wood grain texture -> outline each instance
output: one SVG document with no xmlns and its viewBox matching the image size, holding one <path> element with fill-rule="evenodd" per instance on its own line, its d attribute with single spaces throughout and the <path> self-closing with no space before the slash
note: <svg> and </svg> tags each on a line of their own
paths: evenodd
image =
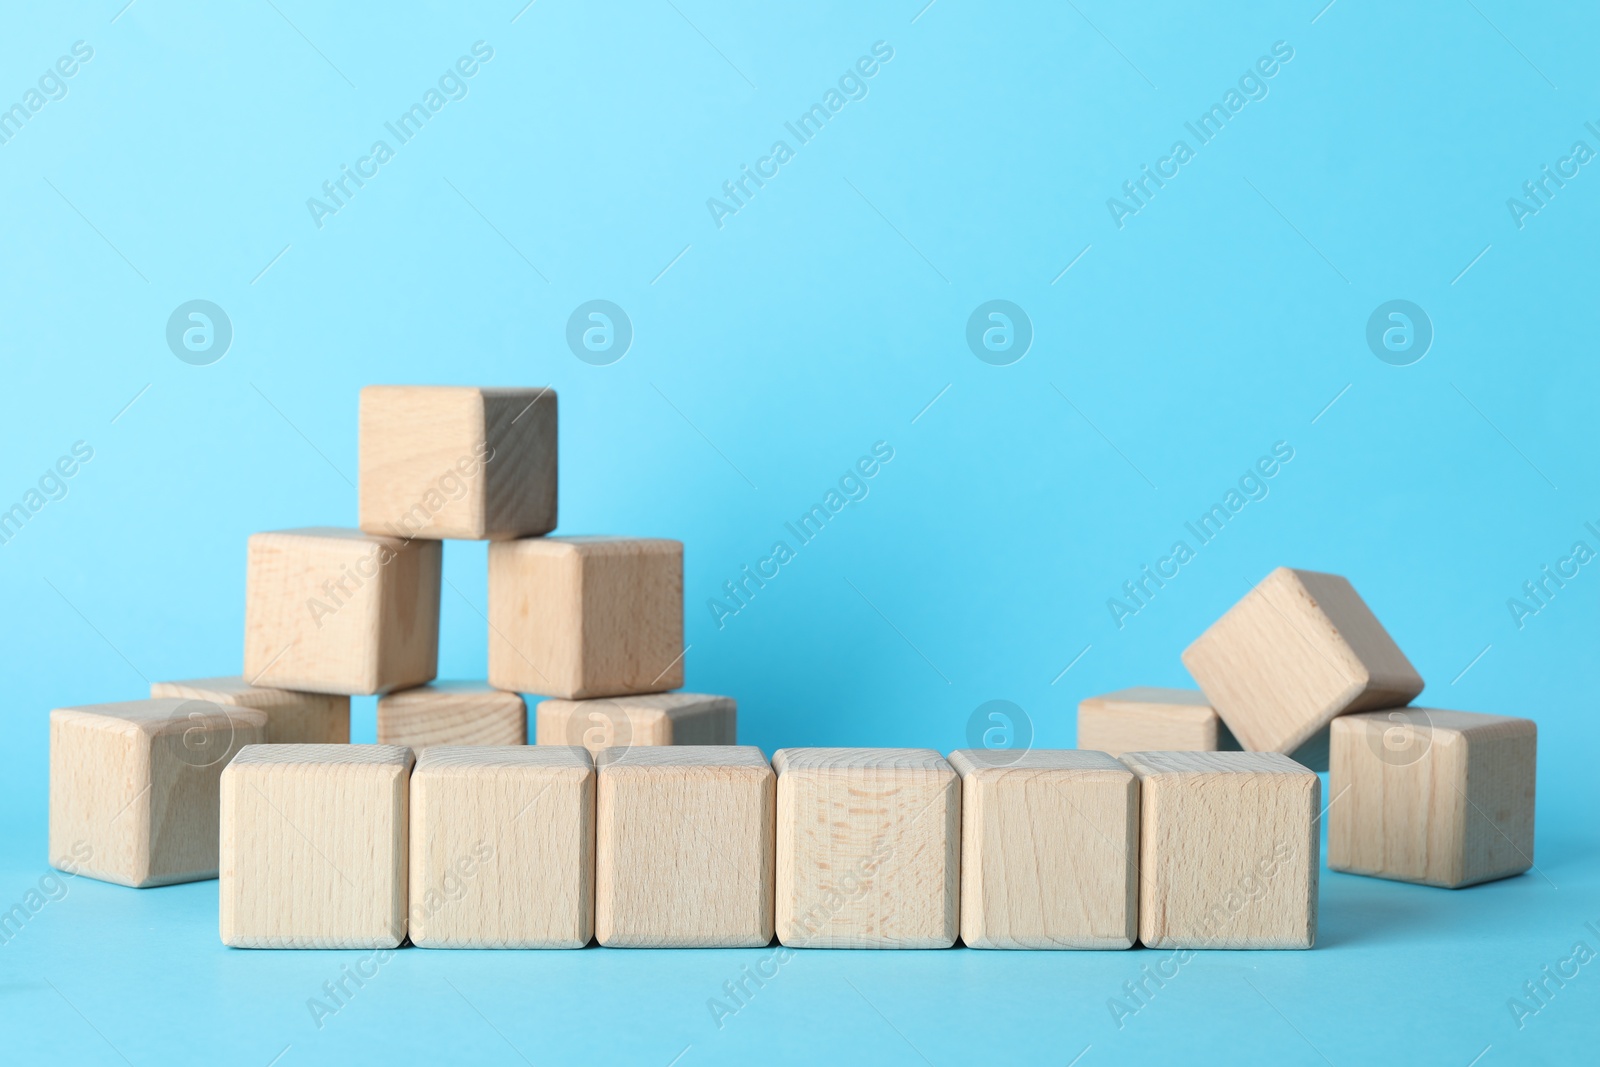
<svg viewBox="0 0 1600 1067">
<path fill-rule="evenodd" d="M 74 858 L 80 874 L 136 888 L 215 878 L 218 870 L 219 779 L 228 760 L 244 746 L 259 743 L 265 734 L 267 715 L 252 708 L 223 708 L 210 702 L 182 699 L 158 699 L 55 709 L 50 715 L 49 855 Z"/>
<path fill-rule="evenodd" d="M 1304 949 L 1315 944 L 1318 899 L 1320 780 L 1314 772 L 1279 753 L 1142 752 L 1125 754 L 1121 760 L 1140 777 L 1140 942 L 1151 948 Z"/>
<path fill-rule="evenodd" d="M 360 403 L 359 526 L 370 533 L 407 538 L 500 540 L 546 533 L 557 526 L 557 396 L 552 389 L 421 386 L 370 386 L 362 390 Z"/>
<path fill-rule="evenodd" d="M 441 555 L 438 541 L 402 541 L 339 528 L 311 528 L 253 535 L 249 540 L 244 675 L 262 686 L 335 694 L 372 694 L 421 685 L 436 676 Z"/>
<path fill-rule="evenodd" d="M 766 947 L 773 935 L 775 774 L 759 749 L 745 746 L 671 746 L 604 750 L 596 760 L 598 771 L 596 881 L 596 936 L 601 945 L 621 947 Z"/>
<path fill-rule="evenodd" d="M 411 778 L 409 932 L 416 946 L 434 948 L 583 948 L 593 936 L 596 809 L 596 776 L 588 751 L 579 747 L 434 747 L 421 751 Z"/>
<path fill-rule="evenodd" d="M 407 935 L 407 902 L 409 779 L 414 759 L 409 749 L 376 745 L 252 745 L 242 749 L 222 773 L 219 931 L 224 945 L 252 948 L 395 948 Z"/>
<path fill-rule="evenodd" d="M 1332 725 L 1328 857 L 1329 869 L 1408 882 L 1455 888 L 1519 874 L 1533 867 L 1537 726 L 1528 719 L 1427 708 L 1408 707 L 1340 717 Z"/>
<path fill-rule="evenodd" d="M 404 746 L 417 750 L 434 745 L 469 746 L 527 745 L 527 710 L 523 696 L 474 682 L 446 681 L 380 696 L 377 706 L 377 743 Z"/>
<path fill-rule="evenodd" d="M 1119 949 L 1131 947 L 1137 937 L 1139 793 L 1137 777 L 1107 753 L 1073 750 L 992 751 L 979 749 L 953 752 L 948 760 L 961 779 L 961 938 L 968 947 L 1016 949 Z"/>
<path fill-rule="evenodd" d="M 778 822 L 776 934 L 785 946 L 829 948 L 948 948 L 954 944 L 959 929 L 961 784 L 950 764 L 931 749 L 781 749 L 772 760 L 778 775 Z"/>
<path fill-rule="evenodd" d="M 1348 581 L 1335 575 L 1278 567 L 1183 652 L 1182 660 L 1209 701 L 1246 750 L 1293 753 L 1310 742 L 1321 748 L 1326 742 L 1316 736 L 1339 714 L 1404 705 L 1423 690 L 1423 680 Z"/>
<path fill-rule="evenodd" d="M 1079 705 L 1077 728 L 1078 749 L 1104 752 L 1116 757 L 1130 751 L 1218 751 L 1237 750 L 1241 747 L 1204 696 L 1197 690 L 1145 687 L 1135 687 L 1084 699 Z"/>
<path fill-rule="evenodd" d="M 489 681 L 498 688 L 568 699 L 581 699 L 667 691 L 683 685 L 683 547 L 680 542 L 660 539 L 574 537 L 525 539 L 493 543 L 489 549 Z"/>
<path fill-rule="evenodd" d="M 226 706 L 252 707 L 264 712 L 267 718 L 265 744 L 326 744 L 349 743 L 350 698 L 346 695 L 312 693 L 253 686 L 245 678 L 234 676 L 151 683 L 150 697 L 155 698 L 177 698 L 203 700 Z"/>
<path fill-rule="evenodd" d="M 678 692 L 576 701 L 552 699 L 539 702 L 536 712 L 536 743 L 542 745 L 582 745 L 594 754 L 605 748 L 624 748 L 634 745 L 735 745 L 737 740 L 737 703 L 730 697 Z"/>
</svg>

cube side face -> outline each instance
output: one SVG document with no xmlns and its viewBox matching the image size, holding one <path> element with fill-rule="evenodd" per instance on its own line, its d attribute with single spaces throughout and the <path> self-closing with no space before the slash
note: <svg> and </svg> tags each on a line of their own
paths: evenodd
<svg viewBox="0 0 1600 1067">
<path fill-rule="evenodd" d="M 585 947 L 594 934 L 595 772 L 589 767 L 462 768 L 441 772 L 425 767 L 413 774 L 412 787 L 409 936 L 419 947 L 556 949 Z"/>
<path fill-rule="evenodd" d="M 564 546 L 509 541 L 489 545 L 488 613 L 490 622 L 488 661 L 489 683 L 497 688 L 571 699 L 582 691 L 582 574 L 577 552 Z"/>
<path fill-rule="evenodd" d="M 437 669 L 442 571 L 442 546 L 439 542 L 417 540 L 396 551 L 382 578 L 378 619 L 378 693 L 423 685 L 436 677 Z"/>
<path fill-rule="evenodd" d="M 960 920 L 961 782 L 947 765 L 933 770 L 854 768 L 783 769 L 778 781 L 777 936 L 785 946 L 831 948 L 947 948 L 954 944 Z"/>
<path fill-rule="evenodd" d="M 497 690 L 465 691 L 436 690 L 425 687 L 380 697 L 377 709 L 377 736 L 379 744 L 398 745 L 418 750 L 431 746 L 525 745 L 527 741 L 526 705 L 520 694 Z"/>
<path fill-rule="evenodd" d="M 596 937 L 602 945 L 622 947 L 760 947 L 768 944 L 774 933 L 775 777 L 770 767 L 660 766 L 605 765 L 599 773 L 596 869 Z"/>
<path fill-rule="evenodd" d="M 60 709 L 52 713 L 50 727 L 49 850 L 54 863 L 70 856 L 78 872 L 103 881 L 135 887 L 147 884 L 150 877 L 150 751 L 147 737 L 134 727 Z"/>
<path fill-rule="evenodd" d="M 1350 648 L 1353 656 L 1363 665 L 1368 676 L 1367 688 L 1350 710 L 1364 710 L 1405 705 L 1421 693 L 1424 687 L 1423 679 L 1350 582 L 1341 576 L 1316 572 L 1296 571 L 1299 581 Z"/>
<path fill-rule="evenodd" d="M 979 769 L 962 777 L 961 937 L 969 947 L 1019 949 L 1118 949 L 1131 947 L 1137 937 L 1139 784 L 1132 772 L 1025 770 Z"/>
<path fill-rule="evenodd" d="M 1132 751 L 1213 751 L 1219 748 L 1219 717 L 1209 706 L 1143 704 L 1092 698 L 1080 703 L 1077 728 L 1079 748 L 1103 751 L 1115 756 Z"/>
<path fill-rule="evenodd" d="M 236 761 L 223 772 L 221 797 L 220 930 L 224 945 L 260 948 L 395 948 L 407 935 L 409 766 L 344 764 L 245 763 Z"/>
<path fill-rule="evenodd" d="M 1522 873 L 1533 867 L 1536 777 L 1536 726 L 1531 720 L 1511 720 L 1505 723 L 1466 731 L 1467 764 L 1462 873 L 1461 885 L 1469 885 Z"/>
<path fill-rule="evenodd" d="M 1158 773 L 1141 775 L 1141 809 L 1139 925 L 1141 943 L 1150 948 L 1301 949 L 1312 947 L 1316 930 L 1319 838 L 1315 827 L 1321 783 L 1312 771 L 1297 774 L 1217 773 Z"/>
<path fill-rule="evenodd" d="M 669 736 L 664 743 L 676 745 L 737 745 L 737 719 L 736 702 L 730 698 L 715 698 L 700 706 L 678 713 L 662 716 Z"/>
<path fill-rule="evenodd" d="M 484 537 L 497 540 L 545 534 L 557 527 L 558 503 L 558 403 L 554 389 L 485 390 L 483 416 L 489 449 L 484 464 Z"/>
<path fill-rule="evenodd" d="M 538 705 L 536 717 L 536 743 L 542 745 L 575 745 L 584 747 L 594 756 L 609 748 L 627 748 L 635 745 L 654 746 L 675 744 L 673 724 L 659 709 L 601 698 L 575 701 L 555 699 L 543 701 Z"/>
<path fill-rule="evenodd" d="M 683 647 L 683 547 L 677 542 L 645 542 L 632 552 L 582 553 L 582 640 L 581 687 L 578 696 L 599 697 L 658 692 L 682 687 L 684 678 Z"/>
<path fill-rule="evenodd" d="M 482 539 L 486 536 L 486 465 L 485 400 L 480 390 L 460 387 L 370 386 L 361 391 L 359 425 L 359 526 L 367 532 L 392 537 Z"/>
<path fill-rule="evenodd" d="M 333 539 L 292 533 L 255 534 L 249 540 L 246 610 L 245 676 L 272 687 L 331 693 L 374 693 L 380 689 L 380 588 L 394 550 L 378 540 Z"/>
<path fill-rule="evenodd" d="M 225 709 L 197 700 L 187 713 L 181 707 L 174 723 L 145 730 L 149 754 L 150 791 L 148 801 L 150 867 L 145 885 L 161 885 L 217 878 L 219 868 L 220 778 L 229 761 L 243 746 L 265 742 L 267 716 L 254 708 Z"/>
</svg>

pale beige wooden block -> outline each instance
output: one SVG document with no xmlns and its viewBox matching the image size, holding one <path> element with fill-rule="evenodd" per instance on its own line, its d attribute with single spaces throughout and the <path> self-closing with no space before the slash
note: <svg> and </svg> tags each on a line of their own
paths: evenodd
<svg viewBox="0 0 1600 1067">
<path fill-rule="evenodd" d="M 1084 699 L 1079 705 L 1077 728 L 1077 748 L 1118 756 L 1131 751 L 1215 751 L 1238 750 L 1240 746 L 1203 694 L 1195 690 L 1148 687 L 1134 687 Z"/>
<path fill-rule="evenodd" d="M 497 689 L 481 683 L 448 681 L 395 692 L 380 697 L 377 706 L 377 740 L 379 744 L 399 745 L 418 750 L 431 745 L 466 746 L 527 745 L 527 708 L 521 694 Z"/>
<path fill-rule="evenodd" d="M 436 674 L 441 566 L 440 543 L 435 541 L 406 542 L 339 528 L 310 528 L 253 535 L 249 540 L 244 674 L 258 685 L 322 693 L 372 694 L 421 685 Z"/>
<path fill-rule="evenodd" d="M 1403 881 L 1455 888 L 1522 873 L 1533 866 L 1537 727 L 1528 719 L 1427 708 L 1408 707 L 1340 717 L 1332 725 L 1328 859 L 1330 869 Z"/>
<path fill-rule="evenodd" d="M 961 779 L 961 938 L 968 947 L 1015 949 L 1118 949 L 1131 947 L 1137 937 L 1139 794 L 1138 779 L 1126 766 L 1104 752 L 1072 750 L 995 751 L 978 749 L 953 752 L 948 760 Z"/>
<path fill-rule="evenodd" d="M 50 715 L 49 855 L 75 857 L 80 874 L 136 888 L 215 878 L 218 872 L 219 780 L 227 761 L 244 746 L 260 743 L 266 730 L 267 715 L 252 708 L 224 708 L 204 700 L 156 699 L 56 709 Z"/>
<path fill-rule="evenodd" d="M 348 695 L 311 693 L 254 686 L 244 677 L 214 677 L 189 680 L 152 683 L 150 697 L 155 698 L 176 698 L 206 700 L 220 705 L 251 707 L 263 711 L 267 716 L 265 744 L 329 744 L 350 742 L 350 700 Z"/>
<path fill-rule="evenodd" d="M 1339 714 L 1404 705 L 1423 690 L 1423 680 L 1348 581 L 1336 575 L 1280 567 L 1270 574 L 1184 651 L 1181 658 L 1213 707 L 1246 750 L 1294 753 L 1304 747 L 1311 765 L 1325 768 L 1326 727 Z"/>
<path fill-rule="evenodd" d="M 593 936 L 596 805 L 596 776 L 588 751 L 578 747 L 433 747 L 420 752 L 410 782 L 410 937 L 417 946 L 445 948 L 583 948 Z"/>
<path fill-rule="evenodd" d="M 407 538 L 498 540 L 546 533 L 557 526 L 557 397 L 554 389 L 421 386 L 368 386 L 361 391 L 359 434 L 359 526 L 370 533 Z"/>
<path fill-rule="evenodd" d="M 598 774 L 595 924 L 599 944 L 617 947 L 765 947 L 773 936 L 775 775 L 759 749 L 746 746 L 674 746 L 603 750 L 596 759 Z"/>
<path fill-rule="evenodd" d="M 489 546 L 489 681 L 498 688 L 568 699 L 579 699 L 667 691 L 683 685 L 683 545 L 673 540 L 609 537 L 527 538 Z"/>
<path fill-rule="evenodd" d="M 737 702 L 729 697 L 678 692 L 576 701 L 554 699 L 541 701 L 536 708 L 536 743 L 542 745 L 582 745 L 594 753 L 606 748 L 624 748 L 635 745 L 736 745 Z"/>
<path fill-rule="evenodd" d="M 407 935 L 408 782 L 414 758 L 408 748 L 376 745 L 252 745 L 242 749 L 221 774 L 220 933 L 224 945 L 252 948 L 395 948 Z"/>
<path fill-rule="evenodd" d="M 961 788 L 956 772 L 936 751 L 921 749 L 796 748 L 778 751 L 772 762 L 779 775 L 776 934 L 785 946 L 829 948 L 949 948 L 957 937 L 959 923 Z"/>
<path fill-rule="evenodd" d="M 1139 941 L 1150 948 L 1309 949 L 1315 941 L 1318 899 L 1320 778 L 1308 768 L 1279 753 L 1136 752 L 1121 759 L 1141 780 Z"/>
</svg>

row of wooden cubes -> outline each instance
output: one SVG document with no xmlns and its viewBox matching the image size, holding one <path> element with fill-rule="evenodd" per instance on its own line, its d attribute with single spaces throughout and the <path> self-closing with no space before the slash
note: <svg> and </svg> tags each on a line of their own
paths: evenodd
<svg viewBox="0 0 1600 1067">
<path fill-rule="evenodd" d="M 423 947 L 571 948 L 584 946 L 685 947 L 788 946 L 851 948 L 942 948 L 961 938 L 973 948 L 1064 948 L 1308 948 L 1316 936 L 1319 782 L 1315 774 L 1279 754 L 1139 753 L 1123 758 L 1076 750 L 1005 753 L 890 749 L 785 749 L 768 762 L 757 748 L 734 746 L 608 749 L 593 761 L 583 747 L 437 747 L 413 754 L 395 746 L 264 746 L 243 749 L 221 775 L 221 937 L 239 947 L 395 947 L 408 938 Z"/>
</svg>

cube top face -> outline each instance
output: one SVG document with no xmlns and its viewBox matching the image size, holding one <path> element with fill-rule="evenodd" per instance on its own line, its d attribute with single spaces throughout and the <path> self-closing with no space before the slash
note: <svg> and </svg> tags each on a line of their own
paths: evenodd
<svg viewBox="0 0 1600 1067">
<path fill-rule="evenodd" d="M 258 685 L 320 693 L 371 694 L 428 682 L 436 671 L 441 557 L 438 541 L 402 541 L 334 527 L 257 534 L 249 538 L 244 673 Z"/>
<path fill-rule="evenodd" d="M 391 693 L 379 698 L 377 713 L 378 742 L 419 749 L 431 745 L 525 745 L 527 741 L 527 708 L 521 695 L 473 682 L 442 682 Z"/>
<path fill-rule="evenodd" d="M 1078 717 L 1078 743 L 1081 748 L 1103 750 L 1117 757 L 1128 751 L 1149 750 L 1199 750 L 1236 749 L 1238 745 L 1204 695 L 1195 690 L 1166 689 L 1139 687 L 1088 698 L 1080 702 Z"/>
<path fill-rule="evenodd" d="M 930 749 L 890 748 L 785 748 L 777 751 L 773 757 L 773 766 L 780 774 L 794 772 L 860 772 L 879 773 L 928 772 L 939 778 L 954 775 L 949 764 L 938 752 Z"/>
<path fill-rule="evenodd" d="M 1031 749 L 1020 753 L 1010 750 L 969 749 L 952 752 L 948 761 L 957 774 L 964 780 L 974 777 L 994 779 L 1011 772 L 1019 773 L 1069 771 L 1094 774 L 1098 772 L 1118 781 L 1126 781 L 1134 775 L 1121 761 L 1102 751 L 1074 749 Z"/>
<path fill-rule="evenodd" d="M 1210 710 L 1211 704 L 1202 692 L 1192 689 L 1138 686 L 1124 689 L 1088 698 L 1083 703 L 1093 702 L 1115 705 L 1157 705 L 1175 708 L 1193 708 Z"/>
<path fill-rule="evenodd" d="M 1536 779 L 1537 725 L 1528 719 L 1428 708 L 1408 707 L 1339 717 L 1332 724 L 1329 790 L 1342 799 L 1329 809 L 1329 869 L 1453 889 L 1522 873 L 1533 865 Z"/>
<path fill-rule="evenodd" d="M 1320 781 L 1315 773 L 1276 752 L 1147 752 L 1127 754 L 1122 760 L 1140 777 L 1140 940 L 1149 948 L 1309 948 L 1314 943 L 1316 926 Z"/>
<path fill-rule="evenodd" d="M 470 775 L 499 771 L 514 773 L 530 770 L 588 772 L 593 771 L 593 761 L 587 749 L 580 746 L 525 746 L 433 746 L 422 750 L 417 754 L 413 777 Z"/>
<path fill-rule="evenodd" d="M 771 772 L 772 767 L 759 748 L 752 746 L 719 745 L 713 746 L 644 746 L 626 749 L 604 749 L 594 757 L 596 766 L 608 774 L 639 772 L 691 773 L 702 769 L 714 772 L 733 771 L 750 771 L 762 774 Z"/>
<path fill-rule="evenodd" d="M 326 768 L 339 768 L 342 773 L 388 775 L 398 772 L 409 773 L 414 763 L 413 753 L 406 747 L 371 744 L 293 744 L 287 745 L 257 744 L 244 747 L 233 759 L 231 766 L 256 769 L 266 773 L 304 771 L 314 774 L 323 774 Z"/>
<path fill-rule="evenodd" d="M 264 708 L 293 701 L 299 696 L 291 691 L 253 686 L 241 676 L 230 676 L 151 683 L 151 698 L 170 697 L 184 697 L 194 699 L 207 699 L 216 702 Z"/>
<path fill-rule="evenodd" d="M 1334 575 L 1278 567 L 1183 652 L 1182 659 L 1209 701 L 1246 749 L 1292 753 L 1341 713 L 1405 704 L 1423 690 L 1422 679 L 1347 580 Z"/>
<path fill-rule="evenodd" d="M 576 701 L 556 699 L 541 701 L 537 709 L 536 737 L 539 744 L 581 744 L 596 753 L 608 748 L 624 748 L 634 745 L 733 745 L 736 741 L 736 702 L 732 698 L 703 694 L 681 693 L 660 693 Z"/>
<path fill-rule="evenodd" d="M 316 694 L 255 686 L 243 677 L 234 676 L 151 683 L 151 698 L 172 697 L 211 701 L 215 704 L 257 708 L 267 712 L 266 743 L 349 743 L 349 697 L 344 695 Z"/>
<path fill-rule="evenodd" d="M 237 707 L 227 709 L 206 699 L 159 698 L 54 709 L 51 720 L 101 720 L 93 725 L 130 734 L 138 733 L 148 737 L 171 733 L 181 733 L 192 726 L 224 728 L 237 722 L 264 727 L 267 717 L 257 709 Z"/>
</svg>

